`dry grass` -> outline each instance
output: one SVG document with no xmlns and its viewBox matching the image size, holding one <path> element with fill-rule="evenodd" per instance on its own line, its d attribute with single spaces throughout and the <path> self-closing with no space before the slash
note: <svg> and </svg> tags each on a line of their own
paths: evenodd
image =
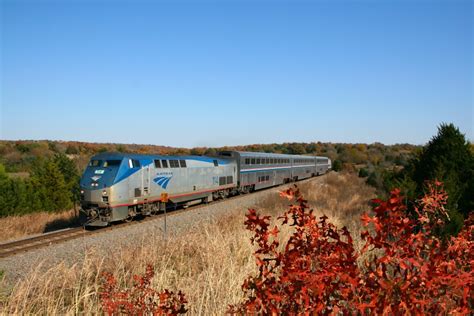
<svg viewBox="0 0 474 316">
<path fill-rule="evenodd" d="M 53 213 L 43 212 L 19 216 L 9 216 L 4 218 L 0 218 L 0 241 L 5 241 L 13 239 L 17 239 L 25 236 L 47 232 L 53 230 L 69 227 L 70 226 L 76 224 L 77 220 L 76 213 L 74 210 L 71 210 L 59 213 Z"/>
<path fill-rule="evenodd" d="M 9 314 L 95 314 L 101 311 L 97 295 L 102 272 L 107 271 L 114 273 L 118 278 L 120 283 L 129 285 L 132 274 L 143 274 L 147 262 L 154 265 L 156 274 L 153 280 L 155 289 L 181 290 L 187 295 L 189 314 L 212 315 L 224 314 L 229 304 L 235 304 L 242 299 L 241 285 L 246 277 L 256 272 L 249 238 L 251 234 L 244 229 L 241 210 L 225 217 L 210 219 L 191 228 L 184 234 L 163 240 L 162 235 L 148 236 L 141 241 L 137 241 L 135 247 L 123 247 L 106 254 L 96 249 L 90 251 L 83 262 L 70 266 L 60 264 L 44 272 L 40 265 L 24 279 L 16 283 L 13 288 L 0 304 L 0 313 Z M 346 225 L 358 231 L 359 214 L 368 208 L 367 201 L 374 194 L 357 177 L 346 174 L 329 174 L 319 185 L 317 181 L 300 186 L 302 191 L 319 213 L 326 213 L 337 225 Z M 262 201 L 258 207 L 260 212 L 275 215 L 279 214 L 287 207 L 287 202 L 275 195 Z"/>
<path fill-rule="evenodd" d="M 70 267 L 63 264 L 54 267 L 44 272 L 40 265 L 24 280 L 17 283 L 0 311 L 7 314 L 75 314 L 79 313 L 94 314 L 101 312 L 97 295 L 102 272 L 107 271 L 112 272 L 117 276 L 120 283 L 129 285 L 132 274 L 143 274 L 147 263 L 152 263 L 155 268 L 154 287 L 158 289 L 183 290 L 189 302 L 190 313 L 203 315 L 224 314 L 228 304 L 237 303 L 241 298 L 240 286 L 245 277 L 254 271 L 254 261 L 252 255 L 252 249 L 249 245 L 249 235 L 242 227 L 242 218 L 235 216 L 212 220 L 191 230 L 187 234 L 163 240 L 162 235 L 148 236 L 134 247 L 120 248 L 104 256 L 103 253 L 91 251 L 84 262 Z"/>
<path fill-rule="evenodd" d="M 354 239 L 355 248 L 359 250 L 361 245 L 360 234 L 362 228 L 360 224 L 360 216 L 365 212 L 370 211 L 369 200 L 375 197 L 375 189 L 365 184 L 364 179 L 358 177 L 352 173 L 333 173 L 326 175 L 323 181 L 312 181 L 297 185 L 310 206 L 318 216 L 326 215 L 329 219 L 329 221 L 340 228 L 347 227 Z M 262 200 L 256 208 L 261 212 L 266 214 L 277 215 L 283 213 L 288 204 L 288 200 L 279 198 L 276 195 Z"/>
</svg>

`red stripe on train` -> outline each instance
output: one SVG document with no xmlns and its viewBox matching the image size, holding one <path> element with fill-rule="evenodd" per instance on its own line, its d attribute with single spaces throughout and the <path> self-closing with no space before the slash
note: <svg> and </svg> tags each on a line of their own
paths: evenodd
<svg viewBox="0 0 474 316">
<path fill-rule="evenodd" d="M 235 186 L 225 186 L 227 187 L 223 187 L 217 190 L 215 189 L 200 191 L 198 191 L 190 193 L 181 194 L 170 196 L 169 195 L 169 199 L 171 199 L 181 197 L 194 195 L 203 193 L 212 192 L 218 191 L 222 189 L 232 188 Z M 144 204 L 146 202 L 144 201 L 140 201 L 140 202 L 128 204 L 122 204 L 110 206 L 112 208 L 118 207 L 129 206 Z M 146 201 L 147 203 L 159 201 L 162 199 L 160 198 L 157 199 L 149 200 Z"/>
</svg>

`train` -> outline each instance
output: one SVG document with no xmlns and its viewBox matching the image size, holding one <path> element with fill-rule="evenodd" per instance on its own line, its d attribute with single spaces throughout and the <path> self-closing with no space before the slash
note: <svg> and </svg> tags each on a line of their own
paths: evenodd
<svg viewBox="0 0 474 316">
<path fill-rule="evenodd" d="M 80 180 L 81 221 L 86 226 L 106 226 L 114 222 L 132 220 L 139 215 L 145 216 L 152 215 L 170 208 L 187 207 L 195 204 L 206 203 L 232 196 L 251 192 L 324 174 L 331 170 L 331 160 L 327 157 L 236 151 L 223 151 L 211 156 L 184 156 L 146 155 L 123 153 L 99 153 L 91 158 Z"/>
</svg>

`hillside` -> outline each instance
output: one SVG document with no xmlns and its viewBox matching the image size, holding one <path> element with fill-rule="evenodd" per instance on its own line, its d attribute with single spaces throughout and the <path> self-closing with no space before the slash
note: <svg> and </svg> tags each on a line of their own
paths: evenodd
<svg viewBox="0 0 474 316">
<path fill-rule="evenodd" d="M 73 160 L 79 170 L 83 170 L 91 156 L 100 152 L 122 152 L 146 154 L 181 155 L 211 155 L 222 150 L 233 150 L 295 154 L 327 156 L 342 168 L 354 170 L 366 165 L 373 167 L 377 166 L 390 167 L 403 166 L 421 146 L 406 144 L 386 145 L 379 143 L 368 144 L 324 143 L 319 142 L 305 143 L 259 144 L 236 146 L 229 146 L 214 148 L 199 147 L 195 148 L 179 148 L 154 145 L 98 143 L 55 141 L 42 140 L 38 141 L 22 140 L 24 141 L 0 141 L 0 164 L 4 165 L 8 173 L 15 176 L 22 176 L 31 171 L 33 165 L 38 157 L 51 158 L 57 153 L 63 153 Z"/>
</svg>

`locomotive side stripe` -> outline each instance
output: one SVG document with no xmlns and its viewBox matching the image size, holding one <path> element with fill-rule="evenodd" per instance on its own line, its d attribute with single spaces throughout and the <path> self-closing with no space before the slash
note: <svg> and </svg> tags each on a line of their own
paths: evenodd
<svg viewBox="0 0 474 316">
<path fill-rule="evenodd" d="M 230 188 L 234 188 L 236 186 L 232 185 L 229 185 L 231 186 L 227 186 L 216 189 L 197 191 L 191 193 L 187 193 L 174 195 L 169 196 L 169 200 L 170 199 L 181 197 L 188 196 L 205 193 L 218 191 L 224 189 Z M 126 206 L 130 206 L 144 204 L 145 202 L 146 201 L 141 201 L 137 203 L 131 203 L 115 205 L 111 205 L 110 207 L 113 208 Z M 157 198 L 159 199 L 147 200 L 147 203 L 160 201 L 161 199 L 162 198 Z"/>
<path fill-rule="evenodd" d="M 280 170 L 287 169 L 291 169 L 291 166 L 286 166 L 288 167 L 265 167 L 261 168 L 245 169 L 241 169 L 240 173 L 246 173 L 262 171 Z"/>
<path fill-rule="evenodd" d="M 272 167 L 267 167 L 257 168 L 245 169 L 241 169 L 241 173 L 247 173 L 252 172 L 265 171 L 278 170 L 287 169 L 312 167 L 316 167 L 316 165 L 295 165 L 293 166 Z"/>
</svg>

